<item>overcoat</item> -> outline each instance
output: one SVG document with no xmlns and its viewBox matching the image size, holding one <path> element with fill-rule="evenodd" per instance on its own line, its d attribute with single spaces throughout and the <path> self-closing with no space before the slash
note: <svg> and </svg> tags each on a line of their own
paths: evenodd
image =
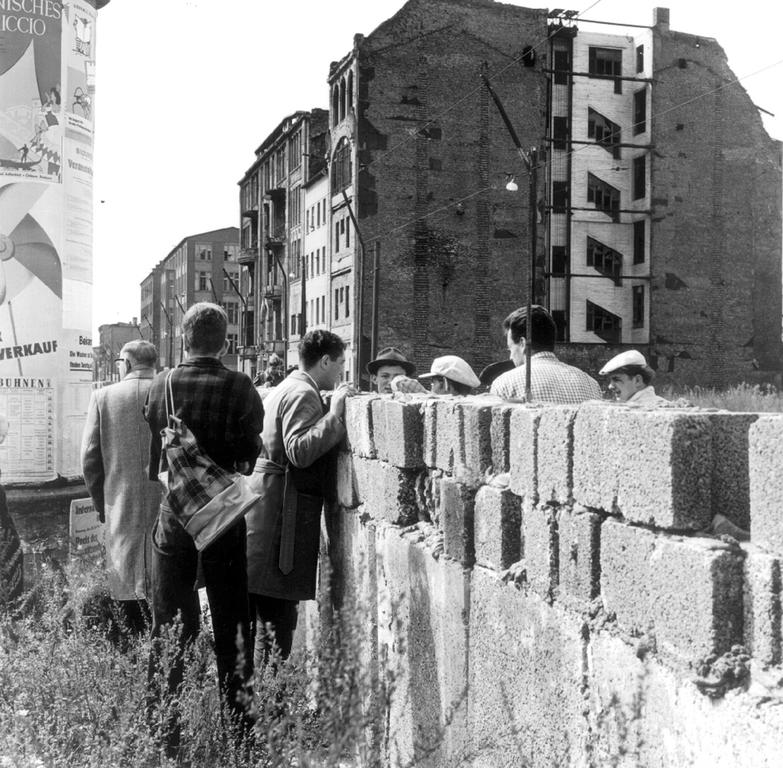
<svg viewBox="0 0 783 768">
<path fill-rule="evenodd" d="M 161 484 L 148 478 L 151 433 L 143 415 L 143 409 L 154 373 L 153 369 L 140 368 L 130 372 L 122 381 L 94 391 L 91 397 L 82 443 L 81 455 L 85 484 L 99 515 L 105 515 L 105 535 L 106 565 L 109 575 L 109 587 L 112 597 L 119 600 L 144 599 L 149 593 L 151 554 L 151 533 L 161 500 Z"/>
<path fill-rule="evenodd" d="M 248 543 L 248 592 L 296 601 L 314 599 L 319 546 L 320 518 L 324 497 L 335 478 L 332 451 L 345 436 L 345 427 L 340 418 L 326 411 L 318 389 L 311 376 L 300 370 L 293 372 L 270 392 L 264 401 L 264 424 L 261 436 L 263 447 L 250 480 L 250 486 L 262 496 L 246 516 Z"/>
</svg>

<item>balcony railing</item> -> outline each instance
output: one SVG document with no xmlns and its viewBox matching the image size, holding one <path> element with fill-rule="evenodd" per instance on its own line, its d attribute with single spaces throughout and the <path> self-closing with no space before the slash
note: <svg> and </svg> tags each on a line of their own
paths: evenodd
<svg viewBox="0 0 783 768">
<path fill-rule="evenodd" d="M 269 283 L 263 286 L 263 293 L 264 297 L 268 297 L 272 298 L 281 296 L 282 292 L 282 288 L 280 284 L 276 283 Z"/>
<path fill-rule="evenodd" d="M 248 248 L 242 248 L 240 251 L 237 259 L 238 263 L 243 264 L 254 263 L 258 255 L 258 248 L 254 247 Z"/>
</svg>

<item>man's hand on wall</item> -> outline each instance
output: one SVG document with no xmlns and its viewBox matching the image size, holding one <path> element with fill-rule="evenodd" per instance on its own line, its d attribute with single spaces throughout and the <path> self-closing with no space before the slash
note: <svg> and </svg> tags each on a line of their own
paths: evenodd
<svg viewBox="0 0 783 768">
<path fill-rule="evenodd" d="M 330 409 L 331 413 L 342 419 L 344 414 L 345 400 L 347 397 L 355 395 L 357 393 L 354 387 L 349 383 L 341 383 L 334 391 L 331 396 Z"/>
</svg>

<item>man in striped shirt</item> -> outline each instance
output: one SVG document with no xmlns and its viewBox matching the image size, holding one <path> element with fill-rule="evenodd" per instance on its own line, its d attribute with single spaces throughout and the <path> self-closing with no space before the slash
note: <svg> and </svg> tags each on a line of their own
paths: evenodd
<svg viewBox="0 0 783 768">
<path fill-rule="evenodd" d="M 601 399 L 602 395 L 599 385 L 592 377 L 575 367 L 559 361 L 554 352 L 556 326 L 549 312 L 541 305 L 532 305 L 531 310 L 532 319 L 531 348 L 531 397 L 533 402 L 571 404 L 593 399 Z M 493 382 L 490 392 L 507 400 L 525 401 L 525 353 L 527 322 L 527 307 L 522 307 L 508 315 L 503 324 L 506 334 L 509 354 L 516 367 L 500 376 Z"/>
</svg>

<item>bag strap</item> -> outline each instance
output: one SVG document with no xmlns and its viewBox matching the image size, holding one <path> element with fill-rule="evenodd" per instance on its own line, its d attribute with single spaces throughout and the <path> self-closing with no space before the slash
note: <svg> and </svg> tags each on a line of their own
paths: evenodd
<svg viewBox="0 0 783 768">
<path fill-rule="evenodd" d="M 166 421 L 168 426 L 171 415 L 175 415 L 174 400 L 173 396 L 172 379 L 173 369 L 170 369 L 167 374 L 165 388 Z"/>
</svg>

